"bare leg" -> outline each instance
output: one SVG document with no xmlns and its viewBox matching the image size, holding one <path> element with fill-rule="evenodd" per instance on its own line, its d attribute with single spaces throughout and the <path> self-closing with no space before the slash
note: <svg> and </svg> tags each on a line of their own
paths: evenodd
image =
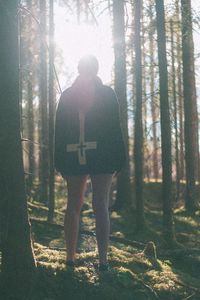
<svg viewBox="0 0 200 300">
<path fill-rule="evenodd" d="M 110 223 L 108 207 L 109 205 L 109 194 L 112 182 L 112 174 L 102 174 L 100 175 L 95 175 L 91 176 L 92 185 L 93 193 L 93 207 L 96 219 L 96 233 L 97 241 L 99 256 L 99 260 L 100 264 L 106 264 L 107 262 L 107 255 L 109 238 L 110 230 Z"/>
<path fill-rule="evenodd" d="M 85 176 L 67 176 L 66 178 L 67 182 L 68 196 L 68 200 L 67 207 L 65 215 L 64 226 L 65 237 L 67 250 L 67 260 L 71 260 L 74 261 L 76 252 L 78 234 L 79 230 L 79 226 L 80 212 L 83 202 L 84 198 L 84 192 L 86 185 L 88 175 L 83 175 Z"/>
</svg>

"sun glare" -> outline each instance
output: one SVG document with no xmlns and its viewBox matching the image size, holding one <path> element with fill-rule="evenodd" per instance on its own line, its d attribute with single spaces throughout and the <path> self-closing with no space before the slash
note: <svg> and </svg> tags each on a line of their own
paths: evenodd
<svg viewBox="0 0 200 300">
<path fill-rule="evenodd" d="M 73 81 L 77 74 L 77 64 L 80 57 L 86 54 L 93 54 L 98 58 L 100 67 L 99 71 L 99 75 L 102 79 L 105 84 L 111 82 L 111 77 L 113 62 L 112 35 L 111 37 L 110 23 L 109 18 L 104 18 L 101 22 L 99 26 L 95 25 L 91 25 L 81 24 L 79 25 L 74 22 L 66 21 L 66 15 L 63 14 L 63 9 L 57 7 L 56 11 L 55 26 L 55 40 L 57 49 L 61 52 L 64 61 L 64 65 L 65 73 L 69 74 L 70 81 Z M 63 73 L 63 77 L 61 74 L 61 86 L 65 87 L 66 83 L 66 79 Z"/>
</svg>

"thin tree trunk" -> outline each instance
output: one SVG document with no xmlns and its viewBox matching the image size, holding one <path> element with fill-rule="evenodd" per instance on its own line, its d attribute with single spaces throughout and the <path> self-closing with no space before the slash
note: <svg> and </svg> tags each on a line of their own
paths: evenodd
<svg viewBox="0 0 200 300">
<path fill-rule="evenodd" d="M 156 0 L 157 33 L 158 52 L 159 68 L 160 95 L 160 105 L 161 127 L 161 137 L 162 159 L 162 186 L 163 208 L 163 229 L 164 237 L 169 244 L 172 244 L 174 240 L 174 231 L 172 211 L 172 171 L 171 148 L 171 134 L 170 117 L 169 110 L 168 87 L 168 74 L 167 69 L 166 46 L 165 21 L 164 8 L 164 0 Z"/>
<path fill-rule="evenodd" d="M 0 107 L 0 171 L 0 212 L 1 216 L 0 220 L 1 244 L 2 258 L 0 283 L 10 298 L 15 299 L 21 295 L 20 299 L 28 299 L 27 294 L 29 291 L 33 273 L 35 269 L 35 264 L 30 235 L 30 224 L 28 219 L 28 215 L 25 191 L 25 187 L 20 130 L 19 88 L 19 58 L 18 35 L 18 22 L 17 17 L 19 1 L 9 0 L 5 3 L 0 2 L 0 41 L 1 45 L 0 50 Z"/>
<path fill-rule="evenodd" d="M 143 86 L 143 88 L 145 92 L 143 103 L 143 112 L 144 118 L 143 116 L 144 121 L 144 125 L 143 144 L 143 176 L 149 183 L 151 176 L 151 166 L 149 158 L 150 158 L 149 144 L 148 141 L 148 126 L 147 122 L 148 118 L 147 106 L 146 87 L 146 72 L 144 68 L 143 69 L 143 74 L 142 76 L 144 81 Z M 137 131 L 136 123 L 134 127 Z M 143 53 L 144 55 L 144 50 Z M 136 91 L 136 88 L 135 89 Z M 137 112 L 137 109 L 136 110 Z"/>
<path fill-rule="evenodd" d="M 185 169 L 184 150 L 184 119 L 183 104 L 183 100 L 182 81 L 181 77 L 182 79 L 181 65 L 182 61 L 180 57 L 179 58 L 180 52 L 180 46 L 177 46 L 178 54 L 178 66 L 177 70 L 178 86 L 178 97 L 179 115 L 179 122 L 180 126 L 179 130 L 180 142 L 180 179 L 183 180 L 184 180 L 185 176 Z M 179 45 L 180 44 L 179 37 L 177 40 L 177 44 Z"/>
<path fill-rule="evenodd" d="M 179 156 L 178 137 L 178 129 L 177 110 L 177 102 L 176 83 L 176 79 L 175 60 L 175 55 L 174 51 L 175 47 L 174 42 L 174 33 L 173 22 L 171 18 L 170 23 L 170 27 L 171 41 L 171 45 L 172 65 L 172 87 L 174 115 L 174 119 L 175 139 L 175 153 L 176 173 L 176 201 L 178 201 L 180 196 L 180 171 Z"/>
<path fill-rule="evenodd" d="M 131 193 L 130 194 L 129 159 L 129 147 L 128 124 L 127 104 L 126 85 L 126 62 L 125 39 L 125 32 L 124 9 L 124 1 L 113 1 L 113 29 L 114 49 L 115 65 L 114 63 L 115 73 L 115 81 L 114 83 L 116 92 L 121 110 L 121 115 L 122 127 L 126 148 L 127 157 L 127 161 L 126 165 L 123 169 L 118 176 L 117 181 L 117 195 L 116 199 L 115 208 L 118 209 L 122 208 L 124 204 L 130 203 Z"/>
<path fill-rule="evenodd" d="M 49 7 L 49 204 L 48 221 L 51 222 L 53 221 L 54 212 L 55 200 L 54 188 L 55 186 L 54 161 L 54 151 L 53 153 L 54 145 L 54 115 L 55 111 L 54 98 L 54 48 L 54 5 L 53 7 L 54 0 L 50 0 Z"/>
<path fill-rule="evenodd" d="M 33 99 L 32 80 L 32 75 L 30 71 L 28 78 L 27 89 L 28 97 L 28 101 L 27 106 L 28 104 L 27 111 L 27 121 L 28 139 L 29 139 L 28 146 L 28 161 L 29 159 L 28 167 L 29 165 L 28 172 L 29 172 L 28 177 L 27 186 L 28 184 L 28 195 L 29 193 L 30 195 L 33 184 L 34 174 L 35 161 L 34 160 L 34 114 Z"/>
<path fill-rule="evenodd" d="M 140 23 L 141 19 L 141 6 L 142 4 L 140 0 L 136 0 L 135 3 L 135 60 L 136 62 L 135 67 L 136 77 L 135 75 L 136 81 L 136 103 L 135 122 L 134 145 L 134 151 L 135 173 L 135 182 L 136 204 L 136 229 L 141 230 L 144 226 L 144 212 L 143 189 L 143 133 L 142 110 L 142 68 L 141 45 L 141 35 L 140 37 L 141 25 Z"/>
<path fill-rule="evenodd" d="M 131 14 L 132 18 L 131 27 L 130 42 L 129 40 L 130 46 L 130 53 L 131 59 L 130 63 L 131 63 L 130 73 L 132 77 L 131 78 L 131 93 L 132 99 L 131 104 L 132 108 L 131 117 L 132 130 L 130 144 L 131 155 L 130 156 L 130 160 L 131 164 L 133 161 L 133 167 L 134 168 L 130 169 L 130 176 L 134 176 L 134 171 L 135 173 L 134 166 L 134 142 L 135 122 L 135 109 L 136 105 L 135 88 L 136 81 L 135 76 L 135 53 L 133 45 L 134 45 L 135 31 L 135 22 L 134 18 L 135 10 L 135 4 L 133 1 L 132 5 Z"/>
<path fill-rule="evenodd" d="M 137 38 L 140 38 L 140 46 L 142 54 L 141 55 L 141 61 L 142 83 L 143 95 L 142 104 L 142 115 L 143 113 L 142 119 L 144 120 L 143 128 L 144 126 L 143 133 L 144 131 L 143 138 L 143 176 L 148 182 L 150 181 L 151 173 L 151 163 L 149 159 L 150 155 L 148 139 L 148 101 L 146 93 L 147 91 L 147 84 L 146 63 L 146 55 L 145 40 L 146 42 L 145 32 L 146 30 L 144 24 L 145 23 L 143 19 L 144 15 L 142 14 L 143 8 L 143 1 L 141 1 L 141 5 L 140 12 L 141 16 L 139 21 L 137 15 L 136 19 L 134 16 L 134 23 L 138 23 L 138 21 L 140 22 L 139 26 L 140 26 L 141 35 L 143 36 L 139 37 L 137 32 L 135 36 L 135 42 L 134 45 L 137 47 L 135 43 L 137 43 Z M 135 81 L 135 85 L 136 96 L 137 98 L 137 84 Z M 138 9 L 138 2 L 135 6 L 134 4 L 135 9 Z M 139 29 L 134 25 L 135 31 Z M 137 74 L 135 74 L 136 81 L 135 79 L 136 82 L 137 81 Z M 137 63 L 137 58 L 139 57 L 135 57 L 136 61 L 136 65 Z M 134 9 L 135 15 L 136 13 Z M 136 102 L 136 106 L 137 108 L 137 104 Z M 136 37 L 137 34 L 138 37 Z M 135 128 L 137 128 L 136 125 Z M 137 52 L 136 50 L 135 53 Z"/>
<path fill-rule="evenodd" d="M 152 0 L 150 0 L 150 10 L 149 8 L 150 20 L 149 38 L 150 48 L 150 85 L 151 105 L 152 128 L 153 142 L 153 175 L 155 180 L 157 181 L 159 176 L 158 161 L 158 149 L 157 128 L 157 122 L 156 107 L 155 86 L 155 74 L 154 67 L 155 63 L 154 58 L 154 39 L 153 35 L 154 29 L 153 21 Z"/>
<path fill-rule="evenodd" d="M 48 150 L 48 113 L 47 108 L 48 104 L 47 87 L 47 60 L 46 37 L 46 0 L 40 0 L 40 122 L 41 126 L 40 131 L 40 154 L 39 169 L 40 191 L 39 198 L 40 196 L 40 201 L 44 203 L 48 203 L 48 184 L 49 168 L 48 161 L 49 157 Z"/>
<path fill-rule="evenodd" d="M 184 110 L 185 124 L 184 128 L 185 138 L 185 151 L 186 173 L 186 192 L 185 203 L 186 209 L 190 212 L 196 211 L 197 202 L 195 190 L 195 179 L 197 172 L 199 162 L 198 131 L 197 107 L 196 98 L 195 73 L 194 75 L 194 49 L 192 31 L 191 0 L 181 0 L 182 26 L 182 48 L 183 70 L 183 81 L 184 103 Z"/>
<path fill-rule="evenodd" d="M 28 167 L 29 165 L 28 172 L 27 189 L 28 195 L 29 193 L 30 195 L 33 184 L 35 169 L 34 148 L 34 116 L 33 95 L 33 69 L 32 71 L 33 65 L 31 47 L 32 40 L 31 35 L 30 36 L 29 34 L 27 44 L 28 42 L 27 56 L 29 68 L 27 82 L 27 129 L 28 133 L 27 135 L 29 140 L 28 145 Z M 32 1 L 27 1 L 27 6 L 30 11 L 32 11 Z M 29 18 L 29 23 L 27 24 L 32 30 L 32 18 Z"/>
<path fill-rule="evenodd" d="M 181 38 L 181 26 L 180 15 L 179 0 L 175 1 L 176 16 L 178 27 L 176 40 L 177 66 L 177 70 L 176 74 L 177 78 L 178 98 L 178 112 L 179 132 L 180 153 L 179 155 L 180 159 L 180 180 L 184 180 L 185 178 L 185 167 L 184 146 L 184 122 L 183 101 L 183 97 L 182 70 L 182 59 Z"/>
</svg>

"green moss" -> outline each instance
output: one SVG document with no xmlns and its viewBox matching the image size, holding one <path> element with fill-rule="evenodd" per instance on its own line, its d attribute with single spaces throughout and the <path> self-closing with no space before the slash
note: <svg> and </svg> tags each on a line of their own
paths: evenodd
<svg viewBox="0 0 200 300">
<path fill-rule="evenodd" d="M 177 255 L 159 256 L 159 249 L 165 250 L 166 245 L 162 237 L 162 218 L 160 198 L 161 183 L 147 183 L 145 187 L 146 206 L 145 211 L 146 225 L 143 231 L 135 232 L 135 225 L 136 213 L 133 208 L 111 213 L 111 225 L 112 235 L 122 238 L 122 243 L 111 241 L 109 249 L 109 261 L 112 268 L 111 272 L 103 274 L 99 273 L 95 266 L 98 262 L 97 246 L 95 237 L 82 234 L 79 239 L 76 269 L 66 268 L 65 263 L 66 258 L 63 229 L 58 227 L 50 226 L 46 223 L 33 223 L 32 228 L 35 253 L 38 263 L 36 285 L 30 300 L 76 299 L 93 300 L 101 299 L 110 300 L 139 300 L 158 299 L 181 300 L 193 294 L 193 300 L 200 299 L 199 283 L 200 279 L 200 257 L 198 253 L 189 255 Z M 200 244 L 200 230 L 199 213 L 189 217 L 181 205 L 175 212 L 174 216 L 176 228 L 177 240 L 187 248 L 198 248 Z M 95 231 L 95 220 L 91 205 L 91 198 L 89 194 L 83 209 L 80 230 Z M 61 189 L 58 184 L 55 217 L 55 222 L 63 224 L 64 210 L 66 203 L 66 190 Z M 140 249 L 123 243 L 123 239 L 129 239 L 146 244 L 150 241 L 154 243 L 157 254 L 154 258 Z M 33 200 L 29 206 L 30 215 L 39 220 L 47 220 L 47 208 Z"/>
</svg>

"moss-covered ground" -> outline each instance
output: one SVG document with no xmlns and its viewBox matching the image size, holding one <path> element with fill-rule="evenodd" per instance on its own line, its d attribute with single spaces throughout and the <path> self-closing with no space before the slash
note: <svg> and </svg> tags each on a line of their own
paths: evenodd
<svg viewBox="0 0 200 300">
<path fill-rule="evenodd" d="M 32 221 L 32 231 L 35 254 L 38 265 L 38 272 L 30 300 L 57 300 L 66 299 L 73 300 L 77 299 L 94 300 L 98 299 L 119 300 L 134 300 L 163 299 L 176 300 L 181 299 L 200 300 L 200 216 L 198 212 L 193 216 L 188 216 L 180 203 L 176 205 L 174 216 L 177 241 L 185 247 L 185 249 L 169 251 L 162 237 L 162 217 L 160 201 L 160 186 L 156 183 L 150 191 L 145 191 L 146 205 L 145 212 L 146 224 L 145 229 L 139 232 L 135 232 L 135 211 L 133 207 L 111 212 L 111 238 L 109 250 L 109 260 L 111 267 L 111 272 L 99 273 L 96 267 L 98 259 L 95 236 L 91 234 L 95 231 L 95 221 L 91 205 L 91 194 L 87 195 L 81 216 L 81 224 L 77 255 L 77 265 L 74 269 L 65 267 L 65 252 L 64 235 L 62 226 L 50 225 L 46 222 L 47 212 L 46 208 L 33 199 L 29 202 L 29 210 L 31 217 L 39 221 Z M 57 195 L 54 223 L 63 224 L 64 208 L 66 204 L 65 190 L 60 190 Z M 128 243 L 127 240 L 133 240 L 150 246 L 151 250 L 149 254 L 141 248 Z M 120 242 L 115 241 L 115 237 L 119 238 Z"/>
</svg>

